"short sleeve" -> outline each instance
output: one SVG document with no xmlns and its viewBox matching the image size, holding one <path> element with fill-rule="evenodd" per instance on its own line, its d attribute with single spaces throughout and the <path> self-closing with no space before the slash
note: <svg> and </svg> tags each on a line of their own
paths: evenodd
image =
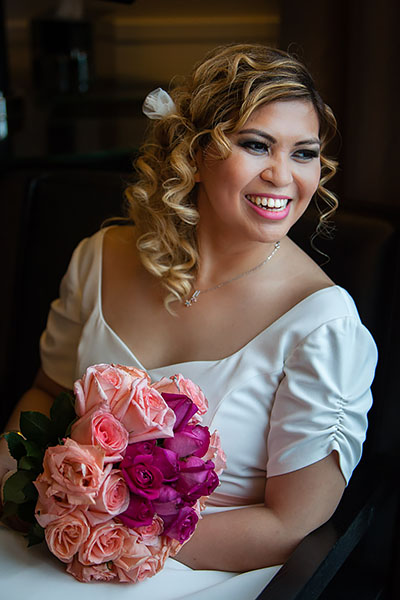
<svg viewBox="0 0 400 600">
<path fill-rule="evenodd" d="M 317 328 L 296 346 L 285 361 L 284 376 L 278 388 L 272 409 L 268 442 L 268 454 L 267 475 L 272 476 L 290 472 L 305 467 L 326 457 L 334 450 L 338 452 L 341 470 L 347 483 L 360 458 L 367 428 L 367 415 L 372 403 L 370 387 L 373 379 L 377 357 L 376 346 L 367 329 L 353 315 L 335 319 Z"/>
<path fill-rule="evenodd" d="M 82 303 L 83 287 L 87 281 L 86 273 L 90 259 L 90 238 L 85 238 L 77 247 L 73 254 L 68 268 L 60 284 L 60 297 L 52 302 L 49 313 L 46 328 L 40 339 L 40 351 L 42 367 L 46 375 L 64 387 L 71 389 L 74 383 L 77 358 L 77 352 L 83 326 Z"/>
</svg>

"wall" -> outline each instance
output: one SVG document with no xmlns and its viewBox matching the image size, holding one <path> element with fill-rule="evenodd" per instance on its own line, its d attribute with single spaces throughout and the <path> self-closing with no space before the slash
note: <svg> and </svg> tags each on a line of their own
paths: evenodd
<svg viewBox="0 0 400 600">
<path fill-rule="evenodd" d="M 115 79 L 123 84 L 157 82 L 166 82 L 174 75 L 187 73 L 192 65 L 203 56 L 205 52 L 219 44 L 236 41 L 256 41 L 276 45 L 279 28 L 279 13 L 277 0 L 253 0 L 249 5 L 240 0 L 194 0 L 190 2 L 179 0 L 138 0 L 132 5 L 109 4 L 100 0 L 87 0 L 84 4 L 84 13 L 94 24 L 94 59 L 96 76 L 101 79 Z M 57 6 L 56 0 L 37 0 L 33 3 L 26 0 L 6 0 L 5 7 L 11 78 L 15 88 L 25 89 L 31 84 L 30 31 L 30 19 L 54 12 Z"/>
</svg>

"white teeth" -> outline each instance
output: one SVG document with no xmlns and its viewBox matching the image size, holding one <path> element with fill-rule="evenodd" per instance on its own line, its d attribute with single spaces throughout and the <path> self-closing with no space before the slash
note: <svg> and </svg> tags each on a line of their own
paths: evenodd
<svg viewBox="0 0 400 600">
<path fill-rule="evenodd" d="M 262 196 L 264 197 L 248 195 L 245 197 L 254 204 L 258 206 L 261 206 L 265 208 L 272 209 L 284 209 L 287 205 L 289 199 L 277 198 L 273 198 Z"/>
</svg>

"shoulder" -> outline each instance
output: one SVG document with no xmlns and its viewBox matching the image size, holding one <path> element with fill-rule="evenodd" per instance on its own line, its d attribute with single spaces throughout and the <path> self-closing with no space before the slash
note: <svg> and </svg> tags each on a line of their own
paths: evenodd
<svg viewBox="0 0 400 600">
<path fill-rule="evenodd" d="M 334 287 L 334 283 L 314 261 L 286 236 L 281 242 L 281 247 L 277 259 L 270 270 L 264 283 L 265 291 L 264 298 L 269 299 L 266 303 L 266 310 L 271 312 L 271 305 L 275 308 L 273 320 L 288 313 L 308 298 L 314 296 L 317 292 Z M 307 309 L 307 302 L 303 307 Z"/>
<path fill-rule="evenodd" d="M 117 270 L 121 267 L 130 269 L 133 263 L 137 264 L 138 254 L 136 248 L 136 234 L 135 227 L 131 225 L 119 225 L 107 228 L 104 233 L 102 249 L 102 254 L 103 270 L 106 274 L 110 269 Z"/>
<path fill-rule="evenodd" d="M 334 283 L 323 270 L 313 259 L 287 236 L 282 242 L 282 254 L 285 261 L 286 269 L 286 276 L 288 280 L 292 280 L 294 284 L 298 286 L 299 292 L 304 298 L 318 290 L 327 287 L 333 286 Z"/>
</svg>

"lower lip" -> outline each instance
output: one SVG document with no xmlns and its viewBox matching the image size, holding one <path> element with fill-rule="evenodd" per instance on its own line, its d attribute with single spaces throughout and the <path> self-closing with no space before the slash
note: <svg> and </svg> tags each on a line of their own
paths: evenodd
<svg viewBox="0 0 400 600">
<path fill-rule="evenodd" d="M 265 219 L 272 220 L 281 220 L 287 217 L 289 213 L 290 209 L 290 201 L 284 209 L 280 210 L 272 210 L 261 208 L 254 204 L 250 201 L 246 199 L 246 201 L 255 212 Z"/>
</svg>

